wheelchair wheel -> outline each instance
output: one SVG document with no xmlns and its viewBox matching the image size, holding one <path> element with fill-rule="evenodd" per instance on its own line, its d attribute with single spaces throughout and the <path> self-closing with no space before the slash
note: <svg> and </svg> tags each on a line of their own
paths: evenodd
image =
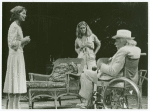
<svg viewBox="0 0 150 111">
<path fill-rule="evenodd" d="M 139 89 L 135 83 L 128 79 L 124 77 L 120 77 L 122 78 L 117 78 L 110 81 L 106 87 L 105 87 L 103 95 L 104 99 L 103 97 L 103 104 L 106 110 L 107 109 L 141 109 L 141 94 L 139 90 Z"/>
</svg>

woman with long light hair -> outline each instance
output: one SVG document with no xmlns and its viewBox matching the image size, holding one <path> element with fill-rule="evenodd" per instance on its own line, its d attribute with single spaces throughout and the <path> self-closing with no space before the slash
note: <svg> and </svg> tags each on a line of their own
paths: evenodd
<svg viewBox="0 0 150 111">
<path fill-rule="evenodd" d="M 78 58 L 83 58 L 85 63 L 85 65 L 84 69 L 91 69 L 92 71 L 92 67 L 95 67 L 96 65 L 96 55 L 100 48 L 101 44 L 99 40 L 95 34 L 93 34 L 90 28 L 86 22 L 84 21 L 80 21 L 82 22 L 78 23 L 76 30 L 76 37 L 77 37 L 75 41 L 75 51 L 77 52 L 78 56 Z M 96 47 L 94 47 L 94 44 L 96 44 Z"/>
<path fill-rule="evenodd" d="M 77 25 L 76 32 L 76 37 L 77 37 L 75 41 L 75 51 L 77 52 L 78 56 L 78 58 L 83 58 L 84 60 L 84 71 L 87 70 L 92 70 L 92 68 L 96 67 L 96 55 L 100 48 L 101 44 L 99 40 L 95 34 L 93 34 L 90 28 L 86 22 L 82 21 Z M 85 81 L 84 75 L 83 77 L 82 74 L 80 78 L 81 84 L 81 89 L 85 88 L 84 89 L 85 91 L 89 90 L 87 86 L 86 88 L 84 84 L 86 82 L 88 85 L 88 81 Z M 82 98 L 82 102 L 81 106 L 82 104 L 85 105 L 90 104 L 90 101 L 86 100 L 88 99 Z M 94 47 L 94 44 L 96 44 L 96 47 Z M 77 106 L 79 105 L 80 107 L 80 104 L 77 104 Z M 92 76 L 93 76 L 92 72 L 91 75 Z M 78 93 L 81 95 L 83 94 Z"/>
</svg>

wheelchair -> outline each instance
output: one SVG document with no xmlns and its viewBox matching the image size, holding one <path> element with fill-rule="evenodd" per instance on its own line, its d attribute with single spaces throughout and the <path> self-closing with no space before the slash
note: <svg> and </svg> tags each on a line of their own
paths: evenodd
<svg viewBox="0 0 150 111">
<path fill-rule="evenodd" d="M 138 72 L 138 67 L 139 59 L 130 59 L 127 57 L 126 56 L 125 63 L 123 70 L 123 77 L 114 78 L 107 80 L 98 80 L 97 84 L 94 84 L 94 90 L 92 100 L 92 110 L 93 108 L 96 109 L 142 109 L 142 102 L 141 104 L 142 96 L 142 85 L 144 80 L 147 80 L 146 76 L 147 72 L 147 70 L 139 70 Z M 138 74 L 138 76 L 137 83 L 136 83 L 132 81 L 132 77 L 134 74 Z M 108 62 L 108 58 L 103 58 L 106 64 Z M 99 62 L 101 58 L 97 61 L 97 68 L 99 68 Z M 143 55 L 147 55 L 144 53 L 140 54 Z"/>
</svg>

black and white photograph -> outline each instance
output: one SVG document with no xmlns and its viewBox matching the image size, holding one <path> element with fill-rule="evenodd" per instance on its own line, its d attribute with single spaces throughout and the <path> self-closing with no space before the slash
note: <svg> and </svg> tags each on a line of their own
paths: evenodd
<svg viewBox="0 0 150 111">
<path fill-rule="evenodd" d="M 148 25 L 148 2 L 131 2 L 111 2 L 99 1 L 94 2 L 90 1 L 74 1 L 68 2 L 46 1 L 34 1 L 30 2 L 24 1 L 1 1 L 1 7 L 2 11 L 1 16 L 2 19 L 1 24 L 1 77 L 1 109 L 148 109 L 148 38 L 149 34 Z"/>
</svg>

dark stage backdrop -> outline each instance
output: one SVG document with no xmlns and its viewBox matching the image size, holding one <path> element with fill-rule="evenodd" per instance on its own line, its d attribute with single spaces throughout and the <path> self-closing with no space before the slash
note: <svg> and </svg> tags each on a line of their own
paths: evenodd
<svg viewBox="0 0 150 111">
<path fill-rule="evenodd" d="M 28 81 L 28 74 L 29 72 L 45 74 L 46 72 L 46 66 L 49 62 L 50 54 L 54 59 L 61 58 L 69 58 L 67 57 L 73 58 L 77 57 L 74 48 L 74 42 L 76 38 L 76 28 L 77 24 L 81 21 L 86 21 L 89 25 L 94 34 L 100 39 L 102 45 L 100 50 L 97 55 L 97 59 L 101 57 L 111 57 L 117 51 L 114 45 L 114 41 L 110 38 L 116 34 L 117 29 L 128 29 L 132 31 L 132 36 L 134 36 L 138 44 L 136 45 L 141 48 L 142 52 L 148 53 L 148 3 L 144 2 L 139 2 L 141 3 L 136 2 L 132 3 L 131 2 L 125 3 L 110 3 L 112 2 L 106 3 L 72 3 L 74 2 L 66 3 L 54 3 L 49 2 L 45 3 L 33 2 L 28 3 L 26 2 L 3 2 L 2 5 L 2 89 L 5 78 L 7 62 L 8 52 L 7 37 L 9 25 L 11 24 L 9 20 L 10 18 L 10 10 L 14 7 L 18 5 L 23 6 L 27 8 L 27 16 L 26 20 L 22 25 L 23 32 L 24 36 L 30 35 L 31 39 L 31 43 L 27 45 L 24 49 L 24 54 L 27 74 L 26 75 Z M 148 69 L 148 55 L 141 57 L 139 67 L 139 69 Z M 147 93 L 146 84 L 143 92 Z"/>
</svg>

